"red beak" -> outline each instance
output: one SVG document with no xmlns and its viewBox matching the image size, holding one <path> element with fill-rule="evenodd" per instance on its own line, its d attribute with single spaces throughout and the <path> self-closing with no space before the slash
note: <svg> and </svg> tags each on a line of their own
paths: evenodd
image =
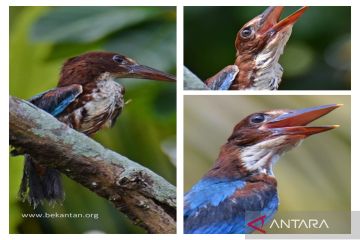
<svg viewBox="0 0 360 240">
<path fill-rule="evenodd" d="M 269 7 L 265 10 L 261 16 L 261 20 L 260 24 L 262 25 L 260 29 L 259 28 L 260 33 L 266 33 L 272 31 L 276 32 L 280 32 L 280 31 L 288 26 L 293 25 L 303 14 L 308 8 L 309 7 L 305 6 L 301 8 L 297 11 L 291 15 L 280 21 L 279 20 L 284 7 L 278 6 L 274 7 Z"/>
<path fill-rule="evenodd" d="M 327 114 L 337 108 L 343 105 L 341 104 L 332 104 L 330 105 L 325 105 L 321 106 L 302 109 L 298 110 L 290 111 L 281 115 L 270 121 L 264 125 L 266 128 L 270 129 L 274 136 L 277 135 L 301 135 L 305 137 L 333 129 L 340 126 L 339 125 L 319 126 L 315 127 L 307 126 L 306 125 L 315 120 Z"/>
</svg>

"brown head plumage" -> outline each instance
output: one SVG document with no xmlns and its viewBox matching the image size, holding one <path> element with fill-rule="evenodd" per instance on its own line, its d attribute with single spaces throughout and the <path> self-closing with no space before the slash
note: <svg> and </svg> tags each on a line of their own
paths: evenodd
<svg viewBox="0 0 360 240">
<path fill-rule="evenodd" d="M 75 57 L 68 59 L 63 65 L 58 86 L 64 86 L 76 83 L 77 84 L 84 84 L 91 81 L 95 81 L 105 76 L 115 79 L 118 78 L 140 78 L 165 81 L 176 81 L 175 77 L 171 75 L 155 69 L 139 64 L 134 60 L 128 57 L 115 53 L 98 51 L 100 52 L 91 52 Z"/>
</svg>

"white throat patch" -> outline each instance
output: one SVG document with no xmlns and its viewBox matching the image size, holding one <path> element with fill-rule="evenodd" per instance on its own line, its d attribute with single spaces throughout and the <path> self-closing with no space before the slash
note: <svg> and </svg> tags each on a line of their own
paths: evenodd
<svg viewBox="0 0 360 240">
<path fill-rule="evenodd" d="M 278 62 L 280 57 L 283 53 L 284 48 L 291 34 L 292 29 L 291 28 L 286 31 L 279 33 L 280 35 L 275 38 L 264 48 L 262 52 L 258 54 L 255 60 L 256 62 L 255 69 L 259 69 L 253 73 L 254 80 L 253 84 L 252 89 L 262 90 L 268 89 L 275 90 L 277 89 L 281 81 L 283 70 L 281 66 Z"/>
<path fill-rule="evenodd" d="M 114 81 L 115 79 L 111 74 L 110 72 L 105 72 L 101 74 L 100 75 L 97 80 L 99 81 L 103 81 L 108 80 Z"/>
<path fill-rule="evenodd" d="M 272 167 L 281 156 L 284 153 L 297 146 L 301 143 L 301 140 L 297 140 L 291 139 L 291 140 L 285 135 L 284 135 L 261 142 L 254 145 L 243 148 L 240 152 L 240 157 L 242 161 L 243 165 L 247 170 L 252 171 L 258 170 L 267 174 L 272 175 Z"/>
</svg>

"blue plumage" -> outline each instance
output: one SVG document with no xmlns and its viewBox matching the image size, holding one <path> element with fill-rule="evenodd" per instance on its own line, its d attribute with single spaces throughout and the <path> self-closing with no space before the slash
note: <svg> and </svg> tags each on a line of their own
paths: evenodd
<svg viewBox="0 0 360 240">
<path fill-rule="evenodd" d="M 220 85 L 218 89 L 216 90 L 229 90 L 231 85 L 234 80 L 236 74 L 231 73 L 227 73 L 221 78 L 219 83 Z"/>
<path fill-rule="evenodd" d="M 203 179 L 196 184 L 192 188 L 185 196 L 185 204 L 190 206 L 188 209 L 196 209 L 203 206 L 207 204 L 212 204 L 210 205 L 217 206 L 221 202 L 227 197 L 232 195 L 236 189 L 242 188 L 245 184 L 245 182 L 241 180 L 230 182 L 225 179 Z M 223 194 L 216 194 L 220 192 Z"/>
<path fill-rule="evenodd" d="M 77 96 L 70 95 L 72 96 L 68 96 L 70 97 L 63 99 L 61 102 L 60 101 L 56 107 L 55 105 L 53 109 L 51 109 L 50 114 L 54 116 L 56 116 L 63 112 L 64 111 L 66 107 L 70 105 L 70 103 L 72 103 L 76 97 Z"/>
<path fill-rule="evenodd" d="M 55 88 L 39 94 L 30 99 L 29 101 L 38 107 L 56 117 L 64 111 L 82 92 L 82 86 L 78 84 L 73 84 L 68 86 Z"/>
<path fill-rule="evenodd" d="M 248 233 L 255 230 L 247 226 L 248 222 L 262 215 L 266 216 L 266 222 L 272 218 L 278 207 L 278 198 L 275 185 L 274 187 L 271 183 L 262 185 L 258 183 L 247 182 L 248 179 L 238 179 L 238 180 L 210 178 L 205 177 L 196 184 L 185 196 L 184 220 L 185 222 L 185 233 L 201 233 L 203 234 L 216 233 L 220 234 L 225 233 Z"/>
<path fill-rule="evenodd" d="M 239 72 L 239 68 L 235 65 L 229 65 L 213 77 L 207 80 L 206 83 L 208 87 L 212 90 L 229 90 L 236 77 Z"/>
</svg>

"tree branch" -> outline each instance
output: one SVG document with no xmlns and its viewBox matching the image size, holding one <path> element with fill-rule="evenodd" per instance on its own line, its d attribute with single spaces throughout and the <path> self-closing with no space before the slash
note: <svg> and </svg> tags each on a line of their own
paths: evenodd
<svg viewBox="0 0 360 240">
<path fill-rule="evenodd" d="M 176 190 L 174 186 L 150 170 L 110 150 L 106 149 L 100 144 L 83 134 L 76 131 L 62 123 L 49 114 L 26 101 L 10 96 L 9 102 L 10 106 L 9 118 L 10 122 L 10 144 L 33 156 L 41 164 L 57 169 L 85 187 L 112 202 L 118 210 L 126 214 L 136 224 L 141 226 L 151 233 L 176 233 Z"/>
<path fill-rule="evenodd" d="M 186 67 L 184 65 L 184 89 L 187 90 L 209 90 L 209 88 L 205 85 L 203 81 L 202 81 L 193 73 Z"/>
</svg>

